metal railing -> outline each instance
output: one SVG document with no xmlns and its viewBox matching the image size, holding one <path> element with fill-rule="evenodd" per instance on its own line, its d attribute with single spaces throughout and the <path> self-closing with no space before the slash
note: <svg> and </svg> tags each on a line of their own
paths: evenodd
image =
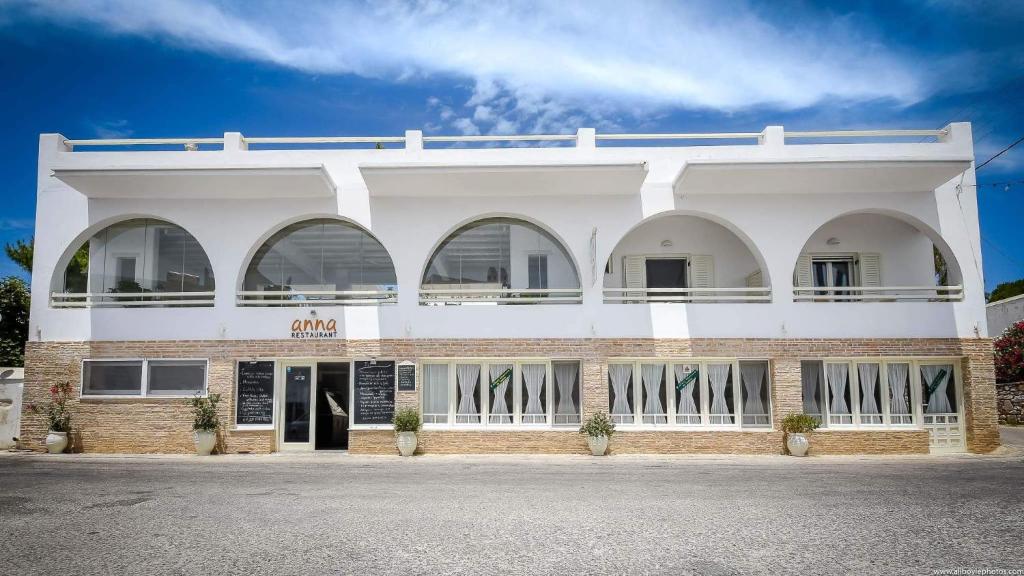
<svg viewBox="0 0 1024 576">
<path fill-rule="evenodd" d="M 421 289 L 419 297 L 420 305 L 443 305 L 480 304 L 484 305 L 535 304 L 582 304 L 582 289 L 465 289 Z"/>
<path fill-rule="evenodd" d="M 604 288 L 604 304 L 664 303 L 771 303 L 771 287 L 718 287 L 714 288 Z"/>
<path fill-rule="evenodd" d="M 753 140 L 755 144 L 763 141 L 768 132 L 658 133 L 609 133 L 605 134 L 582 130 L 575 134 L 477 135 L 424 135 L 419 131 L 408 131 L 404 136 L 324 136 L 302 137 L 246 137 L 236 133 L 230 133 L 234 137 L 185 138 L 64 139 L 63 143 L 73 149 L 85 147 L 89 148 L 139 146 L 184 146 L 185 150 L 195 151 L 202 145 L 234 146 L 236 141 L 244 151 L 246 145 L 265 145 L 308 146 L 332 144 L 339 145 L 363 145 L 404 144 L 406 148 L 421 149 L 426 143 L 444 143 L 455 144 L 466 143 L 575 142 L 576 146 L 587 145 L 594 146 L 597 142 L 717 140 Z M 930 137 L 939 138 L 948 135 L 949 129 L 909 130 L 885 130 L 777 131 L 784 139 L 806 139 L 865 138 L 890 139 Z"/>
<path fill-rule="evenodd" d="M 51 307 L 58 308 L 90 308 L 113 307 L 209 307 L 214 305 L 214 298 L 215 292 L 142 292 L 120 293 L 67 293 L 53 292 L 50 297 Z"/>
<path fill-rule="evenodd" d="M 902 302 L 915 301 L 934 302 L 959 301 L 963 299 L 963 288 L 960 284 L 955 286 L 899 286 L 877 287 L 854 286 L 838 288 L 806 287 L 794 287 L 794 300 L 798 302 Z"/>
<path fill-rule="evenodd" d="M 310 291 L 237 291 L 237 306 L 293 307 L 333 305 L 369 305 L 392 304 L 397 302 L 398 292 L 394 290 L 359 290 L 337 291 L 314 290 Z"/>
</svg>

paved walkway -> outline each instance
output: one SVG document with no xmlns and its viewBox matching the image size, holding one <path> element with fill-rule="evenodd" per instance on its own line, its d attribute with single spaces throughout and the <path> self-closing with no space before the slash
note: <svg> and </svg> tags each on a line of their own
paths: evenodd
<svg viewBox="0 0 1024 576">
<path fill-rule="evenodd" d="M 1024 459 L 1012 446 L 998 456 L 789 458 L 785 457 L 421 457 L 412 459 L 339 455 L 292 457 L 186 457 L 2 456 L 0 466 L 0 573 L 21 574 L 396 574 L 845 574 L 927 574 L 943 568 L 1024 568 Z"/>
</svg>

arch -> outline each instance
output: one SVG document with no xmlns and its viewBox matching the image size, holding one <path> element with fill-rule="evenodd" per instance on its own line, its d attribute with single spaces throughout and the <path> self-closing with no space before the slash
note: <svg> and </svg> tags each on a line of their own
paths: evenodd
<svg viewBox="0 0 1024 576">
<path fill-rule="evenodd" d="M 635 232 L 656 221 L 676 217 L 691 217 L 704 220 L 723 228 L 739 241 L 746 248 L 762 275 L 762 286 L 769 289 L 772 285 L 772 281 L 766 261 L 762 253 L 756 244 L 745 232 L 730 221 L 716 214 L 697 210 L 679 209 L 663 211 L 650 215 L 633 225 L 620 236 L 601 262 L 608 262 L 624 242 Z"/>
<path fill-rule="evenodd" d="M 523 215 L 504 213 L 490 213 L 472 217 L 458 223 L 439 238 L 431 249 L 420 275 L 421 288 L 427 285 L 466 284 L 499 284 L 509 288 L 529 288 L 531 284 L 531 255 L 544 256 L 545 267 L 541 268 L 540 260 L 533 259 L 536 272 L 532 277 L 533 281 L 542 284 L 541 288 L 560 289 L 578 289 L 582 286 L 576 258 L 563 239 L 546 225 Z M 458 254 L 460 270 L 457 274 L 451 268 L 451 259 L 457 255 L 459 244 L 466 245 L 471 240 L 466 234 L 478 235 L 477 243 L 482 243 L 488 252 L 475 257 L 469 268 L 463 254 Z M 551 273 L 553 263 L 555 272 Z"/>
<path fill-rule="evenodd" d="M 163 217 L 146 214 L 123 214 L 97 222 L 76 236 L 56 263 L 50 285 L 52 292 L 63 293 L 128 294 L 141 293 L 210 292 L 215 291 L 215 276 L 208 254 L 196 238 L 181 225 Z"/>
<path fill-rule="evenodd" d="M 811 242 L 831 225 L 848 221 L 859 216 L 876 216 L 895 221 L 907 226 L 926 237 L 940 254 L 946 263 L 948 274 L 948 285 L 963 284 L 963 272 L 958 260 L 947 242 L 933 227 L 916 216 L 897 210 L 882 208 L 866 208 L 843 211 L 832 216 L 815 228 L 800 247 L 798 253 L 793 256 L 794 275 L 802 255 L 806 253 Z M 854 243 L 844 244 L 842 239 L 836 237 L 838 247 L 824 252 L 860 253 L 865 252 L 878 252 L 881 250 Z M 931 251 L 919 256 L 929 263 L 934 263 Z M 904 280 L 895 283 L 905 285 L 921 285 L 920 282 L 912 282 Z M 936 279 L 933 274 L 928 285 L 935 285 Z M 881 283 L 893 285 L 883 277 Z M 878 241 L 877 232 L 871 240 Z M 885 270 L 885 259 L 883 254 L 882 266 Z M 900 269 L 890 265 L 889 269 Z"/>
<path fill-rule="evenodd" d="M 397 278 L 394 263 L 389 252 L 375 235 L 354 221 L 331 214 L 301 216 L 285 221 L 261 236 L 248 253 L 240 270 L 237 286 L 242 291 L 332 291 L 369 290 L 394 292 L 397 288 Z"/>
</svg>

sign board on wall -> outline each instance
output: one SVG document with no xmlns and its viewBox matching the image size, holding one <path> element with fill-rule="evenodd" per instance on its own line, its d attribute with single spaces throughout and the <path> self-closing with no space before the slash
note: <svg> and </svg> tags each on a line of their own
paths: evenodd
<svg viewBox="0 0 1024 576">
<path fill-rule="evenodd" d="M 390 425 L 394 414 L 395 392 L 395 361 L 354 361 L 353 397 L 353 408 L 352 421 L 354 425 Z"/>
<path fill-rule="evenodd" d="M 274 361 L 240 361 L 238 365 L 236 391 L 236 415 L 235 420 L 237 426 L 269 426 L 273 424 L 275 365 Z"/>
<path fill-rule="evenodd" d="M 397 365 L 397 388 L 399 392 L 416 392 L 416 365 L 412 362 L 405 361 Z"/>
</svg>

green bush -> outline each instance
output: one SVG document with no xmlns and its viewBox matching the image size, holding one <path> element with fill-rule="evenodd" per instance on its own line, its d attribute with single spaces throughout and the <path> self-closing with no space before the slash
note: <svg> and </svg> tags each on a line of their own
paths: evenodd
<svg viewBox="0 0 1024 576">
<path fill-rule="evenodd" d="M 789 433 L 806 433 L 811 432 L 820 426 L 820 420 L 805 414 L 790 414 L 782 419 L 782 431 Z"/>
<path fill-rule="evenodd" d="M 605 413 L 599 411 L 588 418 L 579 430 L 579 433 L 594 437 L 603 436 L 611 437 L 615 430 L 615 426 Z"/>
<path fill-rule="evenodd" d="M 194 418 L 193 429 L 195 431 L 215 432 L 219 427 L 219 418 L 216 409 L 220 398 L 220 394 L 211 394 L 206 397 L 198 396 L 189 399 L 188 403 L 192 406 L 192 410 Z"/>
<path fill-rule="evenodd" d="M 416 409 L 410 408 L 403 408 L 398 410 L 394 413 L 393 420 L 394 429 L 396 433 L 407 432 L 417 432 L 421 425 L 419 413 Z"/>
</svg>

